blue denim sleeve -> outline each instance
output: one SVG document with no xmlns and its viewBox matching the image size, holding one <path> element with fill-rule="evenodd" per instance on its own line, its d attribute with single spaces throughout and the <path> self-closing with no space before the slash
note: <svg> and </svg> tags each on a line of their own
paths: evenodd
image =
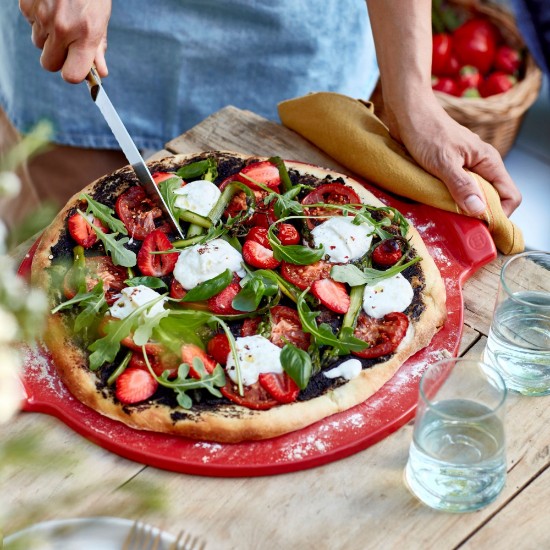
<svg viewBox="0 0 550 550">
<path fill-rule="evenodd" d="M 251 110 L 270 119 L 277 119 L 277 102 L 316 91 L 335 91 L 355 97 L 369 98 L 378 78 L 378 70 L 365 0 L 157 0 L 132 0 L 132 2 L 114 2 L 108 33 L 109 48 L 107 54 L 110 76 L 104 80 L 105 89 L 139 147 L 156 149 L 226 105 Z M 74 146 L 100 148 L 119 148 L 108 128 L 91 102 L 85 84 L 73 86 L 63 82 L 59 74 L 46 73 L 39 65 L 40 52 L 31 44 L 29 26 L 19 12 L 16 0 L 1 0 L 0 19 L 3 31 L 0 35 L 0 104 L 17 127 L 23 132 L 41 119 L 51 119 L 56 130 L 55 141 Z"/>
</svg>

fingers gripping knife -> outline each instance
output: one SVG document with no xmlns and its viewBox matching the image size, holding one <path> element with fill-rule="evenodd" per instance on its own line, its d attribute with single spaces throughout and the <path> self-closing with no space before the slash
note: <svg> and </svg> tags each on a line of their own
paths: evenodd
<svg viewBox="0 0 550 550">
<path fill-rule="evenodd" d="M 100 77 L 93 66 L 86 79 L 93 100 L 99 109 L 109 126 L 137 177 L 148 196 L 160 207 L 178 235 L 183 239 L 184 237 L 181 228 L 170 211 L 151 175 L 151 174 L 140 153 L 125 127 L 103 88 Z"/>
</svg>

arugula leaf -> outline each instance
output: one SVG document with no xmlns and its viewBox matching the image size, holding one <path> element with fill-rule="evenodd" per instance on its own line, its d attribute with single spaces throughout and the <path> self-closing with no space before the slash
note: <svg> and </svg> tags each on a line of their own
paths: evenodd
<svg viewBox="0 0 550 550">
<path fill-rule="evenodd" d="M 128 286 L 136 287 L 134 286 L 145 286 L 152 289 L 156 289 L 163 288 L 168 289 L 167 284 L 161 279 L 157 277 L 149 276 L 141 276 L 137 277 L 133 277 L 124 281 Z"/>
<path fill-rule="evenodd" d="M 331 270 L 331 278 L 339 282 L 347 283 L 351 286 L 358 286 L 366 284 L 373 285 L 380 281 L 396 275 L 417 262 L 421 261 L 421 257 L 417 256 L 408 262 L 403 264 L 397 264 L 383 271 L 372 268 L 365 268 L 363 271 L 353 264 L 339 265 L 333 266 Z"/>
<path fill-rule="evenodd" d="M 337 337 L 333 332 L 329 324 L 324 323 L 317 327 L 316 318 L 320 313 L 311 311 L 305 300 L 308 288 L 298 297 L 297 308 L 303 330 L 311 334 L 318 345 L 325 345 L 334 348 L 335 352 L 341 355 L 349 354 L 352 351 L 359 351 L 368 347 L 367 343 L 349 334 L 348 330 L 342 333 Z"/>
<path fill-rule="evenodd" d="M 311 377 L 312 371 L 312 362 L 311 358 L 307 352 L 288 342 L 283 348 L 280 357 L 281 363 L 284 370 L 296 383 L 300 389 L 304 390 L 307 386 Z"/>
<path fill-rule="evenodd" d="M 127 235 L 128 232 L 123 222 L 114 216 L 114 210 L 94 200 L 87 194 L 83 193 L 80 197 L 88 202 L 87 212 L 92 214 L 110 228 L 112 232 Z"/>
<path fill-rule="evenodd" d="M 226 288 L 232 281 L 233 277 L 233 273 L 230 269 L 226 269 L 224 272 L 208 280 L 201 283 L 194 288 L 188 291 L 187 293 L 181 301 L 184 302 L 203 301 L 217 294 Z"/>
<path fill-rule="evenodd" d="M 103 290 L 103 282 L 101 279 L 91 292 L 91 296 L 86 300 L 80 302 L 79 305 L 82 309 L 75 319 L 74 324 L 74 331 L 79 332 L 89 327 L 94 325 L 101 316 L 106 308 L 107 304 Z"/>
<path fill-rule="evenodd" d="M 135 331 L 133 337 L 134 343 L 139 346 L 144 345 L 150 340 L 154 329 L 159 324 L 160 320 L 168 316 L 170 312 L 168 310 L 164 310 L 153 316 L 144 316 L 144 318 Z"/>
<path fill-rule="evenodd" d="M 294 199 L 300 192 L 303 186 L 299 185 L 280 195 L 276 195 L 274 207 L 274 214 L 279 219 L 286 217 L 292 214 L 296 214 L 299 215 L 304 213 L 304 209 L 301 203 Z"/>
<path fill-rule="evenodd" d="M 88 225 L 93 229 L 97 236 L 102 242 L 105 248 L 106 252 L 110 254 L 114 264 L 126 267 L 134 267 L 137 263 L 137 258 L 135 252 L 131 251 L 123 246 L 130 240 L 127 236 L 118 240 L 115 238 L 119 233 L 104 233 L 101 229 L 90 222 L 81 210 L 77 209 L 77 210 L 83 217 Z"/>
<path fill-rule="evenodd" d="M 308 265 L 319 261 L 325 254 L 325 250 L 323 244 L 318 248 L 309 248 L 308 246 L 298 245 L 282 245 L 281 242 L 274 233 L 274 229 L 275 225 L 271 225 L 268 230 L 268 239 L 272 248 L 275 259 L 280 261 L 282 260 L 297 265 Z"/>
<path fill-rule="evenodd" d="M 88 348 L 92 353 L 89 358 L 90 370 L 95 371 L 101 367 L 105 362 L 113 362 L 120 349 L 121 342 L 125 337 L 129 336 L 131 332 L 140 321 L 142 314 L 161 300 L 165 299 L 165 296 L 159 294 L 159 297 L 146 303 L 138 308 L 125 318 L 121 320 L 113 320 L 105 325 L 105 336 L 94 341 Z"/>
</svg>

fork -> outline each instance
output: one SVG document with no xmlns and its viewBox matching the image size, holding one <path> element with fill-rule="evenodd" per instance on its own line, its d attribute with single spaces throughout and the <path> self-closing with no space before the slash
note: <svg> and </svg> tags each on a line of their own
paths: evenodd
<svg viewBox="0 0 550 550">
<path fill-rule="evenodd" d="M 133 525 L 124 542 L 122 550 L 160 550 L 160 545 L 162 537 L 162 532 L 157 530 L 150 526 L 136 521 Z M 176 546 L 174 550 L 179 550 Z"/>
<path fill-rule="evenodd" d="M 170 546 L 169 550 L 205 550 L 206 543 L 197 537 L 193 537 L 188 533 L 184 531 L 180 531 L 175 541 Z"/>
</svg>

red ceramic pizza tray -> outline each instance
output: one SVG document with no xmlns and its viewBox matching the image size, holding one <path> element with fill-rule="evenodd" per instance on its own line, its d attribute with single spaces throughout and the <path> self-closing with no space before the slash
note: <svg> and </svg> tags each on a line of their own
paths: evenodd
<svg viewBox="0 0 550 550">
<path fill-rule="evenodd" d="M 411 419 L 416 407 L 419 378 L 426 367 L 448 353 L 457 355 L 463 324 L 463 306 L 462 285 L 476 270 L 496 257 L 496 250 L 487 228 L 479 221 L 423 205 L 401 202 L 366 184 L 369 189 L 385 203 L 399 209 L 418 229 L 442 274 L 446 286 L 448 319 L 445 325 L 428 346 L 410 358 L 384 387 L 364 403 L 349 410 L 327 418 L 305 429 L 270 440 L 232 444 L 221 444 L 131 429 L 122 423 L 104 417 L 75 399 L 57 377 L 54 366 L 46 349 L 28 350 L 23 378 L 26 394 L 23 410 L 53 415 L 91 441 L 119 455 L 144 464 L 172 471 L 200 475 L 234 477 L 278 474 L 310 468 L 337 460 L 362 450 L 386 437 Z M 20 273 L 28 276 L 34 246 L 21 265 Z"/>
</svg>

